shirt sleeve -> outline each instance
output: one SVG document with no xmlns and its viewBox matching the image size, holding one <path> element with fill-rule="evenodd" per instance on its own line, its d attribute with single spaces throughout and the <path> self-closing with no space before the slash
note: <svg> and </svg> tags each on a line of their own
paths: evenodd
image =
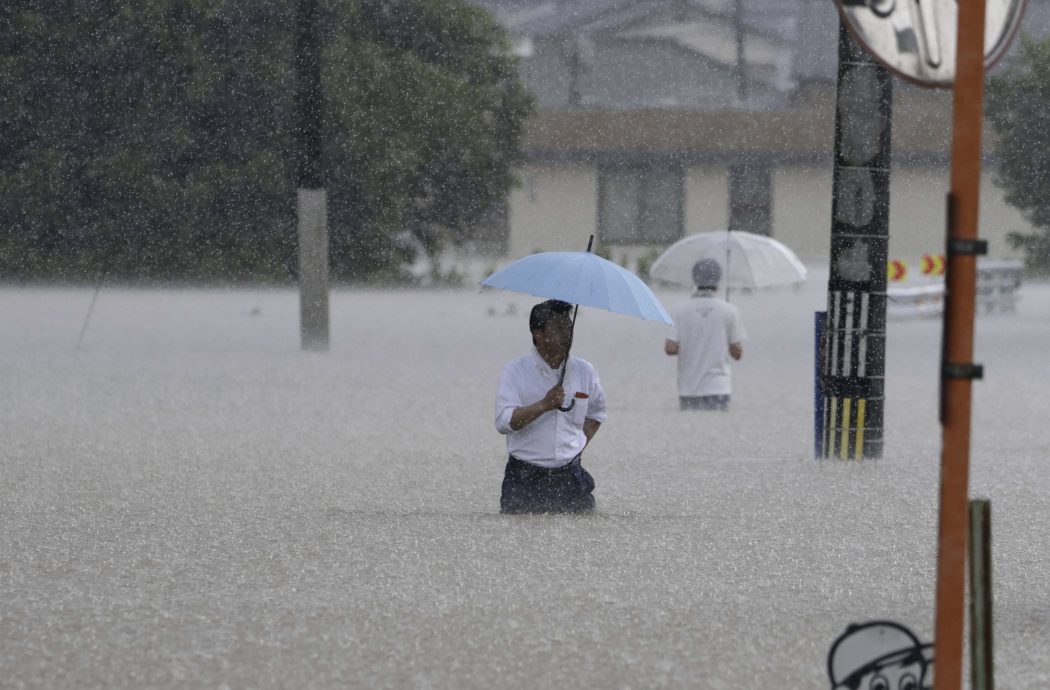
<svg viewBox="0 0 1050 690">
<path fill-rule="evenodd" d="M 511 369 L 511 365 L 507 365 L 502 371 L 496 397 L 495 412 L 495 427 L 500 434 L 508 434 L 513 431 L 510 425 L 512 414 L 517 407 L 523 406 L 518 388 L 514 383 L 514 377 Z"/>
<path fill-rule="evenodd" d="M 738 310 L 734 307 L 731 313 L 729 328 L 729 344 L 742 343 L 746 338 L 746 334 L 743 323 Z"/>
<path fill-rule="evenodd" d="M 589 397 L 586 418 L 591 419 L 600 423 L 604 423 L 607 418 L 606 399 L 596 370 L 592 369 L 592 375 L 590 388 L 588 392 Z"/>
</svg>

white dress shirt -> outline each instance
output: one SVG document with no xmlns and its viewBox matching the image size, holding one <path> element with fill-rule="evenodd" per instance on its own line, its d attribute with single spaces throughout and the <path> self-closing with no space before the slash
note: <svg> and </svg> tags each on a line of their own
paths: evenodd
<svg viewBox="0 0 1050 690">
<path fill-rule="evenodd" d="M 520 430 L 512 430 L 510 424 L 514 409 L 536 403 L 558 382 L 560 368 L 550 368 L 534 347 L 530 353 L 509 363 L 503 368 L 497 393 L 495 409 L 495 426 L 500 433 L 507 435 L 507 452 L 519 459 L 539 466 L 551 468 L 565 465 L 581 452 L 586 444 L 583 425 L 586 418 L 603 423 L 606 419 L 606 400 L 595 368 L 583 359 L 571 355 L 563 384 L 565 395 L 563 407 L 575 400 L 574 408 L 567 412 L 556 410 L 546 412 Z"/>
</svg>

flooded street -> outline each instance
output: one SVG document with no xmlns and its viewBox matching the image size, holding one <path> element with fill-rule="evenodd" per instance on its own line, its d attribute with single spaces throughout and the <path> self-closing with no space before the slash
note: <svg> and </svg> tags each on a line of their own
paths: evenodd
<svg viewBox="0 0 1050 690">
<path fill-rule="evenodd" d="M 324 355 L 299 351 L 298 294 L 292 290 L 102 289 L 78 351 L 91 289 L 0 288 L 0 673 L 2 687 L 700 688 L 827 688 L 827 649 L 850 622 L 881 618 L 899 621 L 930 642 L 933 628 L 940 433 L 937 416 L 940 320 L 889 323 L 884 459 L 859 462 L 813 461 L 813 311 L 824 307 L 825 283 L 816 277 L 801 288 L 733 296 L 749 331 L 743 360 L 736 365 L 730 414 L 679 413 L 673 360 L 661 352 L 669 327 L 581 308 L 573 352 L 596 365 L 609 402 L 609 416 L 583 460 L 597 482 L 598 513 L 589 517 L 498 515 L 505 441 L 493 428 L 494 396 L 501 366 L 529 349 L 529 297 L 505 292 L 340 290 L 332 293 L 332 349 Z M 1050 284 L 1027 283 L 1015 313 L 979 316 L 975 355 L 986 376 L 974 385 L 971 496 L 992 499 L 996 679 L 1002 689 L 1041 690 L 1050 686 L 1050 431 L 1046 410 L 1050 379 Z M 659 292 L 669 309 L 686 294 Z"/>
</svg>

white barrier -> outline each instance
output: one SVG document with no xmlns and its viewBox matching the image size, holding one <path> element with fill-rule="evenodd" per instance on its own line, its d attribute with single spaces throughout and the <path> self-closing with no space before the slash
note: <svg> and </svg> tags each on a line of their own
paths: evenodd
<svg viewBox="0 0 1050 690">
<path fill-rule="evenodd" d="M 1023 271 L 1023 262 L 1015 260 L 978 260 L 977 267 L 977 290 L 976 299 L 978 308 L 987 313 L 998 312 L 1014 312 L 1019 298 L 1017 291 L 1021 284 Z"/>
<path fill-rule="evenodd" d="M 924 285 L 908 286 L 896 286 L 892 285 L 887 288 L 887 318 L 891 320 L 902 320 L 938 317 L 943 313 L 945 288 L 943 281 Z"/>
<path fill-rule="evenodd" d="M 1023 262 L 1016 260 L 991 260 L 977 259 L 976 305 L 978 313 L 1014 312 L 1019 296 L 1017 292 L 1022 282 Z M 943 280 L 921 284 L 890 284 L 887 289 L 887 318 L 891 320 L 902 320 L 938 317 L 943 313 L 945 286 Z"/>
</svg>

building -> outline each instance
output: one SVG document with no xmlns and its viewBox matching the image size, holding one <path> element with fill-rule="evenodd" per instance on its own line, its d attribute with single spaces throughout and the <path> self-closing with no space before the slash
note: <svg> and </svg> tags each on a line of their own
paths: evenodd
<svg viewBox="0 0 1050 690">
<path fill-rule="evenodd" d="M 829 248 L 838 15 L 830 0 L 470 0 L 490 11 L 511 34 L 525 84 L 537 96 L 538 112 L 528 124 L 519 187 L 511 193 L 494 226 L 495 246 L 510 259 L 538 250 L 583 249 L 591 232 L 597 236 L 600 248 L 616 261 L 631 264 L 687 234 L 731 228 L 769 234 L 789 245 L 807 262 L 827 261 Z M 943 251 L 951 128 L 951 91 L 921 89 L 896 79 L 894 94 L 892 145 L 890 256 L 906 259 Z M 1006 204 L 994 182 L 994 159 L 982 181 L 981 235 L 989 240 L 991 258 L 1018 257 L 1005 240 L 1009 230 L 1031 230 L 1021 214 Z M 1050 33 L 1050 1 L 1031 0 L 1021 30 L 1037 36 Z"/>
</svg>

